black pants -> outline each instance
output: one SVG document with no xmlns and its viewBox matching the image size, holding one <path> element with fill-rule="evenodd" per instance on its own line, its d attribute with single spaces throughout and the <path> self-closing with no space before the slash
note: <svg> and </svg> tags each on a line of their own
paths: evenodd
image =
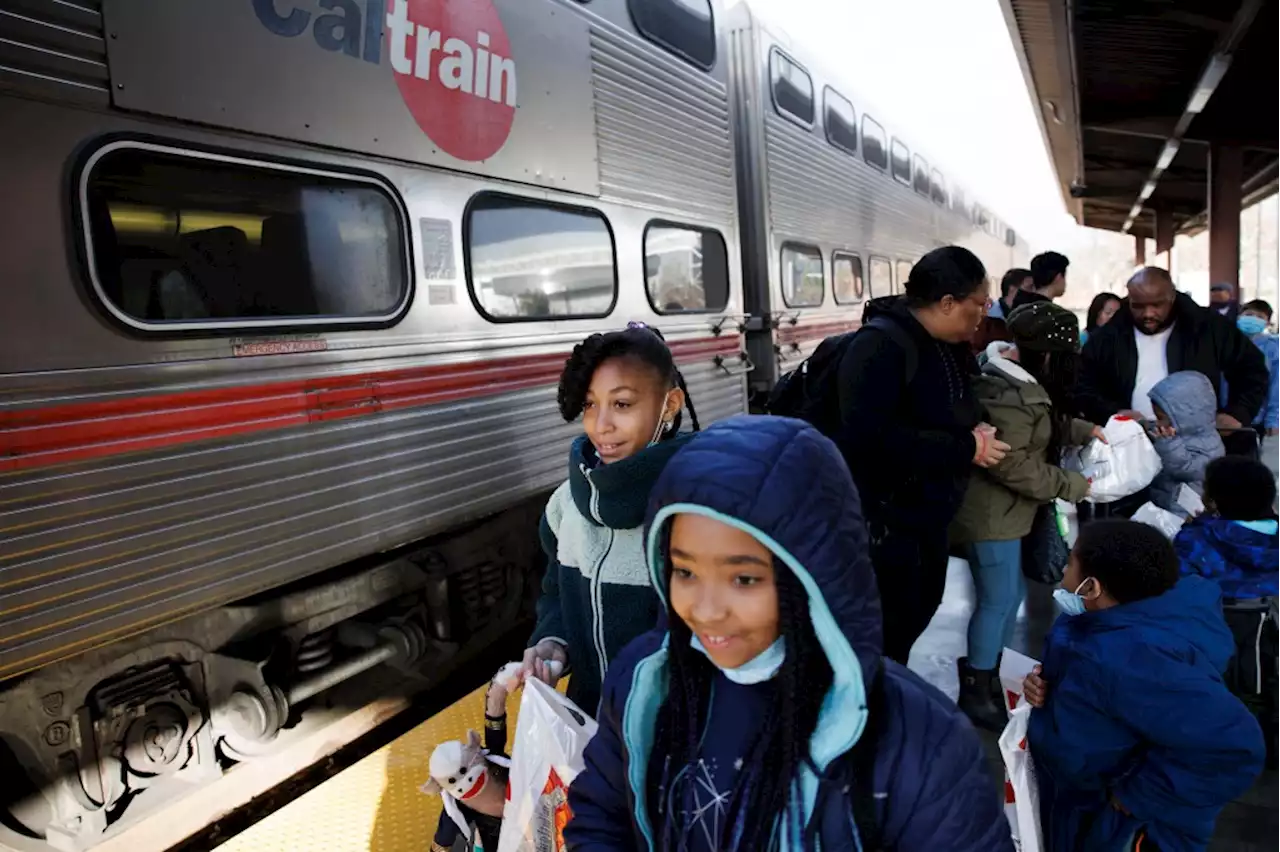
<svg viewBox="0 0 1280 852">
<path fill-rule="evenodd" d="M 1280 724 L 1277 693 L 1278 634 L 1276 621 L 1270 607 L 1252 602 L 1233 603 L 1224 602 L 1224 616 L 1235 640 L 1236 652 L 1229 664 L 1224 679 L 1227 686 L 1246 706 L 1255 717 L 1262 729 L 1267 750 L 1267 766 L 1274 769 L 1277 759 L 1277 728 Z"/>
<path fill-rule="evenodd" d="M 946 579 L 948 551 L 945 527 L 938 531 L 924 531 L 918 527 L 908 531 L 872 522 L 870 526 L 871 538 L 871 556 L 881 600 L 883 627 L 883 655 L 906 666 L 911 648 L 927 627 L 942 600 Z"/>
</svg>

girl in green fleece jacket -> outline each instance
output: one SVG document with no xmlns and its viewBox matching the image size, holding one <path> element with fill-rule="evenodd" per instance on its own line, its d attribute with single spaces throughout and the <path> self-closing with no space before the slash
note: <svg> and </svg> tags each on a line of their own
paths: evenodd
<svg viewBox="0 0 1280 852">
<path fill-rule="evenodd" d="M 1007 719 L 999 693 L 996 671 L 1001 650 L 1011 641 L 1025 586 L 1022 569 L 1022 540 L 1031 530 L 1038 507 L 1057 498 L 1077 503 L 1087 495 L 1090 485 L 1081 474 L 1058 467 L 1061 450 L 1103 435 L 1096 425 L 1070 417 L 1069 395 L 1076 381 L 1080 330 L 1074 314 L 1045 300 L 1014 309 L 1006 323 L 1015 348 L 993 343 L 973 390 L 1000 439 L 1011 446 L 1007 456 L 994 467 L 974 470 L 963 503 L 950 529 L 951 543 L 963 545 L 974 577 L 977 601 L 968 629 L 968 657 L 959 661 L 961 686 L 960 706 L 977 725 L 999 731 Z"/>
<path fill-rule="evenodd" d="M 634 322 L 626 330 L 592 335 L 576 346 L 561 376 L 558 394 L 560 413 L 568 423 L 581 416 L 585 433 L 571 445 L 567 480 L 550 498 L 540 525 L 540 540 L 549 561 L 537 607 L 537 625 L 524 656 L 524 672 L 554 686 L 557 676 L 546 664 L 555 659 L 570 676 L 567 696 L 593 716 L 599 703 L 600 685 L 612 657 L 634 638 L 653 627 L 659 604 L 649 579 L 642 544 L 642 530 L 650 490 L 670 457 L 693 436 L 680 432 L 683 410 L 687 409 L 695 432 L 699 426 L 686 385 L 659 331 Z"/>
</svg>

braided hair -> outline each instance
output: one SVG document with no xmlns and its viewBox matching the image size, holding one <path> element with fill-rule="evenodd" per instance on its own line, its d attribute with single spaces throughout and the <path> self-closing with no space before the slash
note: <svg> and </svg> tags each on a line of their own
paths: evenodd
<svg viewBox="0 0 1280 852">
<path fill-rule="evenodd" d="M 1073 351 L 1056 351 L 1045 353 L 1028 349 L 1020 363 L 1045 390 L 1051 401 L 1051 437 L 1047 451 L 1049 459 L 1057 459 L 1062 448 L 1069 445 L 1071 421 L 1074 408 L 1074 394 L 1079 374 L 1080 355 Z"/>
<path fill-rule="evenodd" d="M 631 326 L 624 330 L 592 334 L 575 347 L 566 362 L 559 381 L 557 400 L 559 411 L 566 422 L 573 422 L 583 413 L 590 384 L 597 368 L 606 361 L 615 358 L 631 358 L 649 366 L 656 371 L 668 390 L 678 388 L 684 393 L 684 406 L 688 411 L 693 430 L 699 432 L 700 426 L 685 379 L 676 366 L 672 353 L 658 329 L 647 326 Z M 677 412 L 670 431 L 663 434 L 662 441 L 674 436 L 680 431 L 683 413 Z"/>
<path fill-rule="evenodd" d="M 779 612 L 779 628 L 786 645 L 786 657 L 774 680 L 777 692 L 765 718 L 760 720 L 757 737 L 747 748 L 730 797 L 722 837 L 713 839 L 713 847 L 731 852 L 770 849 L 775 838 L 795 837 L 795 844 L 781 843 L 781 847 L 799 846 L 804 830 L 800 811 L 791 805 L 798 800 L 799 772 L 809 758 L 809 742 L 818 722 L 821 705 L 833 681 L 832 669 L 811 623 L 807 594 L 798 578 L 778 559 L 773 560 Z M 672 611 L 669 624 L 668 695 L 658 711 L 647 793 L 650 813 L 657 815 L 658 849 L 662 852 L 685 852 L 692 831 L 693 793 L 701 738 L 707 722 L 714 667 L 703 655 L 691 648 L 691 629 Z M 670 583 L 671 563 L 667 559 L 666 578 Z"/>
</svg>

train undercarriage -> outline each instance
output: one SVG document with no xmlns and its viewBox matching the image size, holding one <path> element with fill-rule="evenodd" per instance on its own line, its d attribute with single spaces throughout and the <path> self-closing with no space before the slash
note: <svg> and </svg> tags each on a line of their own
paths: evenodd
<svg viewBox="0 0 1280 852">
<path fill-rule="evenodd" d="M 0 687 L 0 772 L 6 780 L 0 816 L 0 849 L 16 852 L 83 852 L 244 765 L 268 759 L 335 716 L 334 699 L 352 710 L 395 680 L 398 688 L 420 693 L 443 680 L 533 612 L 542 564 L 535 529 L 545 497 L 539 497 L 472 525 L 225 606 L 202 612 L 35 671 Z"/>
</svg>

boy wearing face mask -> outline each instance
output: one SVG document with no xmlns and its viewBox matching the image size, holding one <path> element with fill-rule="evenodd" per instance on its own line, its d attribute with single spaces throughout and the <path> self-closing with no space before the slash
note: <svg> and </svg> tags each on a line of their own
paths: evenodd
<svg viewBox="0 0 1280 852">
<path fill-rule="evenodd" d="M 1040 786 L 1042 827 L 1048 850 L 1158 850 L 1184 852 L 1207 849 L 1219 810 L 1249 788 L 1262 768 L 1265 752 L 1261 729 L 1246 708 L 1223 684 L 1222 674 L 1236 648 L 1221 614 L 1221 592 L 1215 584 L 1198 576 L 1179 577 L 1179 561 L 1171 543 L 1155 528 L 1128 520 L 1107 520 L 1083 526 L 1055 601 L 1062 613 L 1046 642 L 1043 665 L 1027 678 L 1025 693 L 1033 707 L 1028 736 Z"/>
</svg>

